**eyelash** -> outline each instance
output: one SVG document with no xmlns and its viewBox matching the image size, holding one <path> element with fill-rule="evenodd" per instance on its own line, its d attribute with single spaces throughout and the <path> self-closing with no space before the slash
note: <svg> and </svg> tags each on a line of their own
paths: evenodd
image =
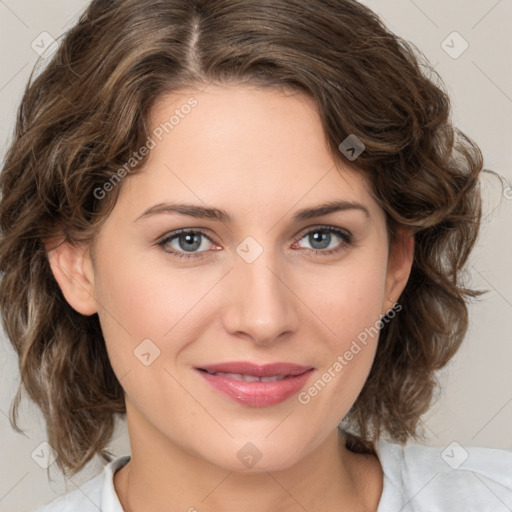
<svg viewBox="0 0 512 512">
<path fill-rule="evenodd" d="M 319 254 L 325 256 L 336 253 L 348 247 L 353 244 L 353 235 L 347 231 L 330 226 L 319 226 L 312 229 L 309 229 L 300 235 L 298 241 L 299 242 L 308 235 L 317 232 L 325 232 L 333 234 L 341 239 L 341 242 L 334 248 L 326 250 L 316 249 L 305 249 L 308 253 Z M 172 257 L 179 259 L 192 259 L 202 257 L 204 252 L 209 251 L 189 252 L 182 252 L 173 250 L 169 250 L 165 248 L 168 243 L 184 234 L 197 234 L 202 236 L 214 243 L 206 233 L 200 230 L 190 229 L 182 229 L 174 232 L 156 244 Z"/>
</svg>

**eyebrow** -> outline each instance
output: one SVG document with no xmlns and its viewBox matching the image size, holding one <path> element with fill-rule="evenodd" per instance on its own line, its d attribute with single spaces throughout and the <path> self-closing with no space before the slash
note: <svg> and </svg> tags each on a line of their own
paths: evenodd
<svg viewBox="0 0 512 512">
<path fill-rule="evenodd" d="M 183 203 L 159 203 L 145 210 L 134 222 L 163 213 L 168 214 L 176 213 L 197 218 L 203 218 L 216 220 L 225 223 L 233 222 L 233 217 L 226 211 L 221 209 L 201 206 Z M 358 210 L 364 213 L 367 218 L 370 218 L 369 210 L 363 205 L 357 202 L 343 201 L 331 201 L 314 207 L 298 210 L 294 215 L 292 220 L 297 222 L 314 218 L 330 214 L 339 211 Z"/>
</svg>

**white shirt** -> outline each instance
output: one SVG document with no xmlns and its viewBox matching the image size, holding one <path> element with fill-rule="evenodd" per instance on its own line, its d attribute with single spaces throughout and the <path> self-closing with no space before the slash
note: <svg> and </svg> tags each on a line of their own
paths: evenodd
<svg viewBox="0 0 512 512">
<path fill-rule="evenodd" d="M 414 444 L 403 446 L 379 440 L 374 445 L 384 473 L 383 490 L 377 512 L 512 512 L 512 451 L 487 448 L 471 447 L 464 448 L 454 442 L 447 448 L 428 447 Z M 130 460 L 129 454 L 114 459 L 104 467 L 103 472 L 88 481 L 77 489 L 56 499 L 49 504 L 32 512 L 124 512 L 114 488 L 113 475 Z"/>
</svg>

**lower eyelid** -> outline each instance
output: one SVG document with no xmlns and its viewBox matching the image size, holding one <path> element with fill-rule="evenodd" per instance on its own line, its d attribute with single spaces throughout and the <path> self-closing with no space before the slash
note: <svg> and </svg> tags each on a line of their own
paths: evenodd
<svg viewBox="0 0 512 512">
<path fill-rule="evenodd" d="M 218 245 L 208 236 L 204 233 L 197 231 L 190 231 L 188 232 L 183 232 L 172 235 L 163 240 L 162 243 L 164 245 L 173 241 L 179 239 L 179 237 L 187 234 L 191 234 L 200 235 L 203 240 L 207 240 L 212 246 Z M 200 253 L 204 253 L 209 251 L 204 249 L 203 251 L 197 251 L 191 252 L 188 254 Z M 175 252 L 182 252 L 187 253 L 187 251 L 177 251 Z"/>
<path fill-rule="evenodd" d="M 201 231 L 185 230 L 177 233 L 171 234 L 163 239 L 157 244 L 166 252 L 179 258 L 188 257 L 199 257 L 211 252 L 218 252 L 220 249 L 212 249 L 201 251 L 195 251 L 191 252 L 176 250 L 175 249 L 169 250 L 164 249 L 167 244 L 176 239 L 181 235 L 193 233 L 194 234 L 198 234 L 207 239 L 214 247 L 218 247 L 218 244 L 211 239 L 207 234 Z M 335 248 L 327 249 L 301 248 L 307 251 L 328 254 L 347 246 L 351 245 L 353 242 L 353 238 L 351 234 L 340 229 L 332 227 L 318 227 L 309 230 L 300 235 L 296 242 L 293 245 L 298 243 L 310 234 L 319 231 L 325 231 L 335 235 L 341 240 Z"/>
<path fill-rule="evenodd" d="M 339 229 L 335 228 L 329 228 L 325 227 L 323 228 L 318 228 L 312 229 L 304 233 L 299 237 L 298 241 L 302 240 L 309 235 L 313 233 L 321 231 L 325 231 L 336 236 L 340 239 L 343 244 L 351 244 L 353 241 L 353 236 L 349 233 Z"/>
</svg>

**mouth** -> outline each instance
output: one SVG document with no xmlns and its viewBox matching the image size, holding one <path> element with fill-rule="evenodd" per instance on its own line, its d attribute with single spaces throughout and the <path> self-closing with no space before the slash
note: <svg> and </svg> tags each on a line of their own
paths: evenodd
<svg viewBox="0 0 512 512">
<path fill-rule="evenodd" d="M 264 407 L 278 404 L 289 398 L 300 391 L 315 369 L 311 367 L 288 363 L 277 363 L 258 365 L 248 362 L 231 362 L 194 368 L 212 388 L 235 402 L 253 407 Z"/>
<path fill-rule="evenodd" d="M 274 382 L 285 379 L 293 377 L 292 375 L 278 375 L 263 377 L 253 375 L 245 374 L 230 373 L 220 372 L 213 372 L 203 369 L 199 368 L 200 371 L 204 371 L 211 375 L 224 377 L 236 380 L 247 382 Z"/>
</svg>

